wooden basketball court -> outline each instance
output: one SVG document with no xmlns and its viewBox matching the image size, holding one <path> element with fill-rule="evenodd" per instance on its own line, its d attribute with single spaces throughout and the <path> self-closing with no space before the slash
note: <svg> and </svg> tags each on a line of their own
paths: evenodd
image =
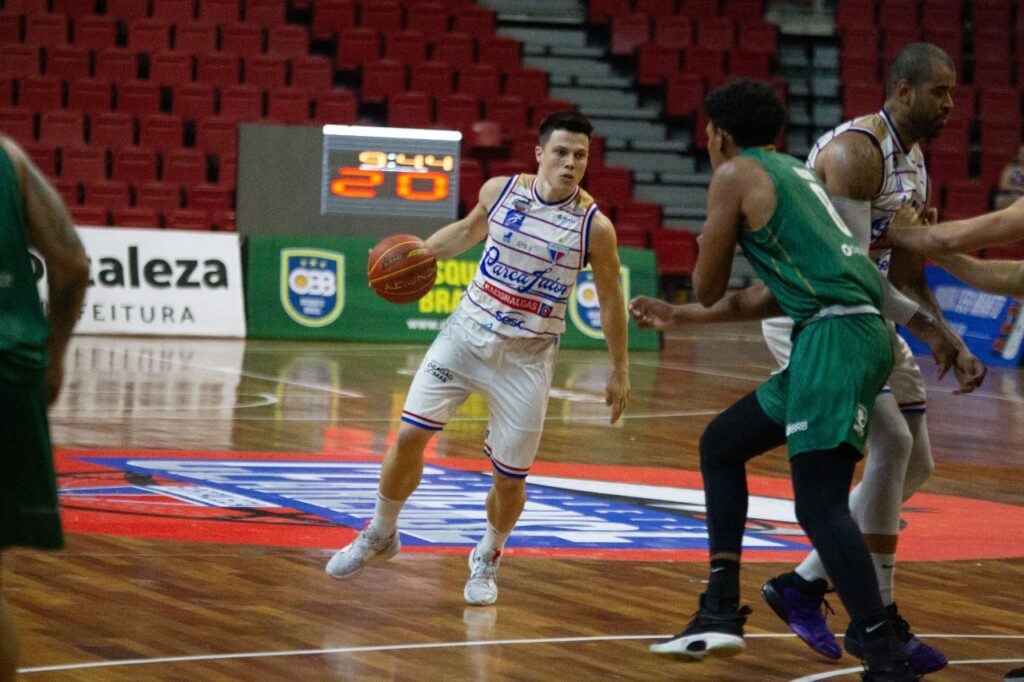
<svg viewBox="0 0 1024 682">
<path fill-rule="evenodd" d="M 743 597 L 755 609 L 747 624 L 747 652 L 732 659 L 685 664 L 649 655 L 647 645 L 680 629 L 690 619 L 708 569 L 701 551 L 690 560 L 668 561 L 609 550 L 603 557 L 562 549 L 509 549 L 499 572 L 500 599 L 495 607 L 465 607 L 462 596 L 468 548 L 436 553 L 417 546 L 347 582 L 331 580 L 322 570 L 331 553 L 352 538 L 352 530 L 306 514 L 276 516 L 269 510 L 234 508 L 226 522 L 215 500 L 165 496 L 155 479 L 84 464 L 82 471 L 61 476 L 68 519 L 92 518 L 87 532 L 70 532 L 63 552 L 6 552 L 2 585 L 22 628 L 22 672 L 32 680 L 855 680 L 858 662 L 848 655 L 836 662 L 821 659 L 788 632 L 757 595 L 762 582 L 793 563 L 752 559 L 743 566 Z M 275 462 L 323 462 L 382 453 L 424 347 L 321 343 L 77 337 L 69 353 L 66 391 L 52 411 L 53 438 L 65 458 L 174 456 L 160 451 L 218 452 L 220 461 L 262 452 Z M 938 469 L 922 491 L 933 495 L 917 507 L 905 534 L 925 533 L 964 559 L 905 561 L 897 568 L 897 601 L 919 636 L 946 652 L 953 664 L 934 679 L 995 680 L 1024 662 L 1024 525 L 994 537 L 975 511 L 939 527 L 927 520 L 934 500 L 946 500 L 952 509 L 989 509 L 993 525 L 1024 513 L 1024 398 L 1019 370 L 993 370 L 977 395 L 959 397 L 926 366 L 930 384 L 929 424 Z M 694 328 L 669 338 L 662 353 L 632 354 L 633 398 L 622 424 L 609 427 L 602 399 L 606 356 L 601 352 L 561 351 L 539 463 L 596 466 L 624 480 L 650 483 L 653 469 L 698 471 L 697 438 L 712 416 L 761 382 L 773 366 L 755 325 Z M 472 475 L 489 470 L 480 451 L 486 420 L 485 404 L 474 400 L 436 441 L 429 461 L 462 462 Z M 784 480 L 789 474 L 784 452 L 773 452 L 753 464 L 750 474 Z M 273 544 L 245 529 L 270 518 L 279 525 Z M 303 532 L 338 538 L 331 547 L 303 546 Z M 84 491 L 89 475 L 118 491 Z M 834 630 L 845 631 L 846 616 L 835 598 Z M 548 467 L 571 479 L 572 467 Z"/>
</svg>

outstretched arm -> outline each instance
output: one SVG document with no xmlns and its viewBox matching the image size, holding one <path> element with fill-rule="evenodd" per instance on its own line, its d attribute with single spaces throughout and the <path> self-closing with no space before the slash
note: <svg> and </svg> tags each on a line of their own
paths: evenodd
<svg viewBox="0 0 1024 682">
<path fill-rule="evenodd" d="M 954 254 L 936 257 L 936 263 L 962 281 L 978 289 L 992 293 L 1019 297 L 1024 296 L 1024 261 L 992 260 L 982 260 L 962 254 Z"/>
<path fill-rule="evenodd" d="M 49 291 L 48 318 L 50 329 L 47 349 L 50 361 L 47 374 L 48 397 L 51 403 L 56 400 L 62 383 L 64 354 L 73 329 L 79 317 L 89 276 L 89 263 L 66 208 L 57 192 L 23 151 L 11 140 L 0 137 L 0 143 L 13 162 L 18 175 L 24 201 L 28 243 L 38 251 L 46 263 L 47 281 Z"/>
<path fill-rule="evenodd" d="M 620 262 L 618 257 L 614 226 L 603 214 L 597 213 L 591 224 L 589 258 L 593 271 L 599 302 L 601 323 L 612 364 L 612 371 L 606 383 L 606 402 L 611 408 L 610 423 L 615 423 L 625 409 L 630 392 L 628 353 L 628 331 L 625 301 L 620 281 Z"/>
<path fill-rule="evenodd" d="M 759 282 L 734 294 L 721 298 L 708 308 L 696 302 L 676 305 L 655 298 L 644 296 L 637 296 L 630 303 L 630 314 L 640 327 L 664 331 L 695 323 L 733 322 L 763 319 L 783 314 L 781 309 L 768 287 Z"/>
<path fill-rule="evenodd" d="M 930 256 L 970 251 L 1024 239 L 1024 197 L 1003 209 L 971 218 L 934 224 L 916 224 L 896 226 L 889 231 L 889 238 L 892 243 L 914 252 Z"/>
<path fill-rule="evenodd" d="M 457 256 L 486 238 L 488 231 L 487 213 L 500 195 L 508 180 L 508 177 L 496 177 L 488 180 L 481 188 L 476 206 L 464 217 L 439 229 L 424 241 L 436 259 L 441 260 Z"/>
</svg>

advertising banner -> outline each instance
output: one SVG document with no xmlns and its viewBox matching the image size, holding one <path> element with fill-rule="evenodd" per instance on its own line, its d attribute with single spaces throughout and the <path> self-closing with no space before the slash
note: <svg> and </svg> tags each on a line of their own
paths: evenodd
<svg viewBox="0 0 1024 682">
<path fill-rule="evenodd" d="M 969 349 L 984 363 L 993 366 L 1019 366 L 1024 336 L 1024 318 L 1021 314 L 1021 304 L 1019 300 L 1011 297 L 981 292 L 969 286 L 937 266 L 927 266 L 926 271 L 927 279 L 945 318 L 955 332 L 962 337 Z M 906 329 L 900 328 L 900 333 L 906 340 L 915 354 L 930 354 L 928 347 L 911 335 Z"/>
<path fill-rule="evenodd" d="M 78 227 L 77 231 L 90 261 L 90 279 L 81 316 L 74 332 L 80 334 L 108 334 L 231 337 L 244 337 L 246 333 L 239 240 L 237 234 L 146 229 Z M 37 255 L 33 254 L 42 300 L 47 301 L 45 266 Z"/>
<path fill-rule="evenodd" d="M 463 292 L 475 273 L 483 249 L 479 245 L 455 258 L 439 262 L 435 287 L 416 303 L 397 305 L 382 300 L 368 287 L 366 273 L 368 253 L 378 238 L 314 236 L 284 236 L 252 235 L 248 241 L 247 307 L 249 336 L 256 338 L 286 338 L 421 343 L 431 343 L 445 318 L 457 307 Z M 579 274 L 574 296 L 570 301 L 562 345 L 567 348 L 605 348 L 592 272 L 588 268 Z M 657 295 L 654 254 L 643 249 L 620 248 L 622 285 L 627 299 L 637 294 Z M 658 350 L 660 341 L 657 333 L 630 325 L 630 350 Z"/>
</svg>

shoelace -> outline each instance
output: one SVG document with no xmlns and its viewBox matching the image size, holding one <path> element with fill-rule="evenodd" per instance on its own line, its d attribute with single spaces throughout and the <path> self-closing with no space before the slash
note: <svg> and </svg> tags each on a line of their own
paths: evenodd
<svg viewBox="0 0 1024 682">
<path fill-rule="evenodd" d="M 497 561 L 488 561 L 478 554 L 474 562 L 474 567 L 471 578 L 484 578 L 493 579 L 496 575 L 497 565 Z"/>
<path fill-rule="evenodd" d="M 720 624 L 738 621 L 741 627 L 745 623 L 747 616 L 752 613 L 751 607 L 745 605 L 733 613 L 722 615 L 715 614 L 702 609 L 695 612 L 693 624 Z M 675 636 L 683 636 L 690 628 L 688 627 Z"/>
</svg>

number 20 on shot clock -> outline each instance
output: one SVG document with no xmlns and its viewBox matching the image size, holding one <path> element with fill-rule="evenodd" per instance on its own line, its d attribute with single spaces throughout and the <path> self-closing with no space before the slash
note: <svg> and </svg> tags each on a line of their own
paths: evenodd
<svg viewBox="0 0 1024 682">
<path fill-rule="evenodd" d="M 461 132 L 442 130 L 329 125 L 323 128 L 323 178 L 321 190 L 321 213 L 433 217 L 451 219 L 457 218 L 459 165 Z"/>
</svg>

